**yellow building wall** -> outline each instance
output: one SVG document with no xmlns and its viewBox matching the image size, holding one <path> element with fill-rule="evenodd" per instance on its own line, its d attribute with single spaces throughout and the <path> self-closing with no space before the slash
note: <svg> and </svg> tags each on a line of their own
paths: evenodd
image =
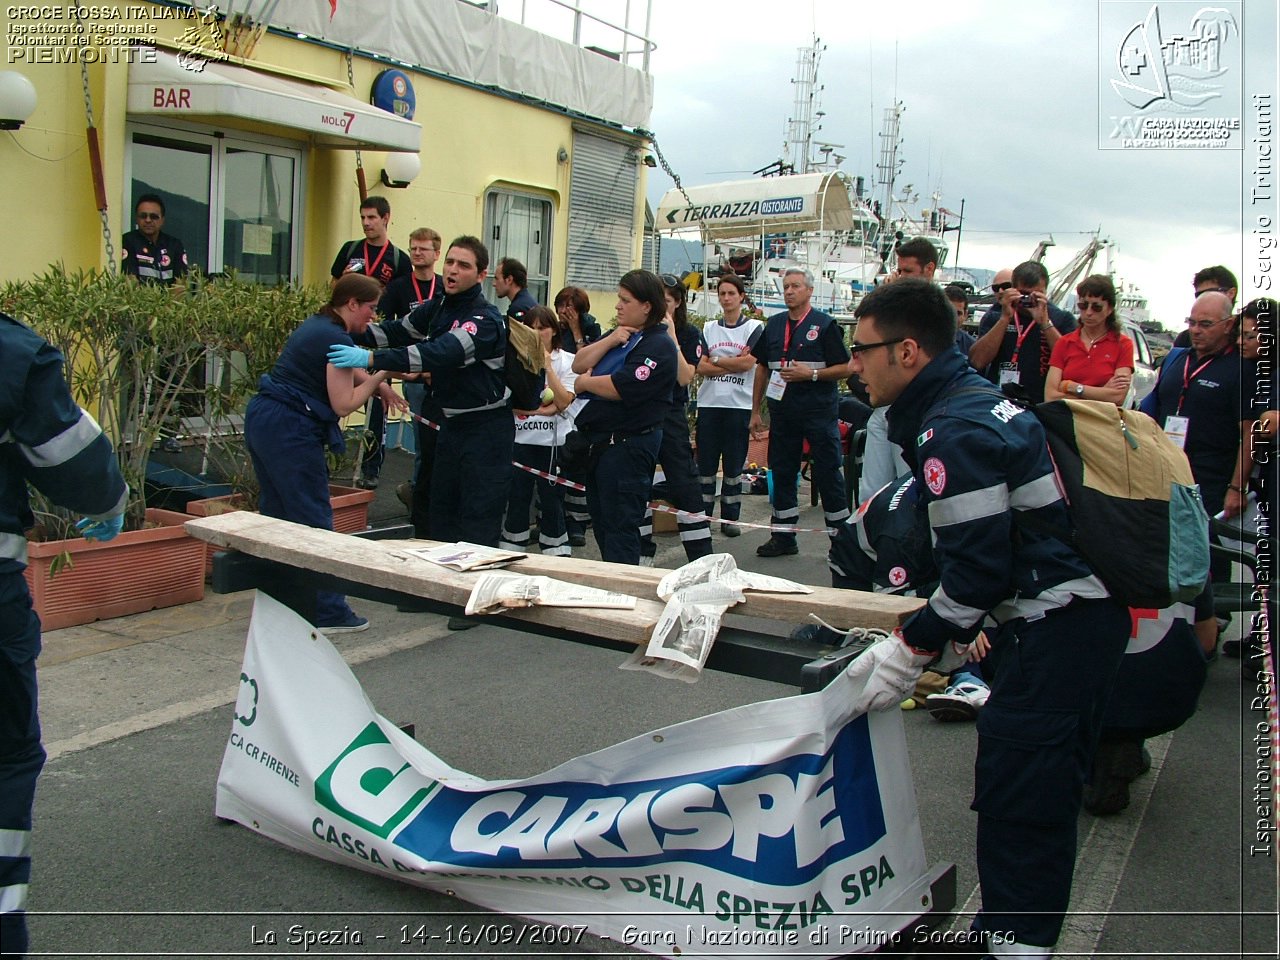
<svg viewBox="0 0 1280 960">
<path fill-rule="evenodd" d="M 546 197 L 553 205 L 551 293 L 565 284 L 570 164 L 557 161 L 557 152 L 573 150 L 573 120 L 558 113 L 407 69 L 418 97 L 415 120 L 423 126 L 420 176 L 406 189 L 388 189 L 378 181 L 385 153 L 365 150 L 362 156 L 369 193 L 384 195 L 392 205 L 391 241 L 404 248 L 414 227 L 432 226 L 448 240 L 462 233 L 482 235 L 485 191 L 498 185 Z M 6 231 L 0 250 L 0 282 L 42 273 L 52 261 L 61 260 L 70 268 L 102 268 L 107 261 L 91 178 L 80 67 L 74 63 L 30 63 L 20 60 L 0 68 L 18 70 L 35 84 L 38 100 L 35 114 L 11 137 L 0 137 L 0 199 L 20 227 Z M 355 151 L 310 146 L 303 133 L 220 117 L 208 130 L 255 130 L 295 142 L 304 150 L 301 280 L 323 283 L 340 244 L 361 236 Z M 87 65 L 94 117 L 101 146 L 114 256 L 118 262 L 121 234 L 134 227 L 124 175 L 128 136 L 126 111 L 128 64 L 123 62 Z M 346 84 L 347 68 L 345 53 L 291 38 L 266 35 L 254 53 L 254 62 Z M 372 81 L 388 65 L 356 56 L 353 63 L 354 97 L 366 102 Z M 641 255 L 645 170 L 639 167 L 633 264 Z M 614 291 L 590 290 L 595 316 L 611 321 Z M 158 41 L 176 40 L 186 27 L 181 20 L 156 21 Z M 163 124 L 164 117 L 139 117 L 140 122 Z"/>
</svg>

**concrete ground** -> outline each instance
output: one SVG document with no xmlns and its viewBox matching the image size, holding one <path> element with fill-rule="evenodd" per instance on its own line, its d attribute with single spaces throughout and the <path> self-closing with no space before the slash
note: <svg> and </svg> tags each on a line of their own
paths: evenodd
<svg viewBox="0 0 1280 960">
<path fill-rule="evenodd" d="M 383 932 L 395 943 L 402 925 L 442 933 L 448 925 L 492 918 L 456 900 L 297 854 L 213 817 L 213 791 L 236 691 L 251 595 L 208 596 L 200 603 L 48 633 L 40 662 L 41 710 L 49 759 L 38 790 L 31 925 L 36 956 L 279 956 L 302 949 L 254 944 L 254 933 L 295 923 Z M 1255 797 L 1263 748 L 1252 740 L 1265 716 L 1251 708 L 1258 683 L 1243 684 L 1236 660 L 1213 663 L 1198 714 L 1180 730 L 1150 742 L 1154 768 L 1135 783 L 1131 807 L 1114 818 L 1082 817 L 1073 907 L 1058 956 L 1276 956 L 1276 884 L 1274 832 L 1258 831 Z M 375 625 L 367 633 L 334 637 L 380 713 L 416 724 L 418 740 L 461 769 L 492 778 L 524 776 L 664 723 L 796 692 L 779 684 L 708 671 L 693 687 L 617 670 L 620 654 L 488 625 L 452 634 L 438 614 L 398 612 L 393 606 L 354 601 Z M 974 816 L 969 810 L 975 733 L 972 724 L 940 724 L 919 710 L 904 715 L 925 846 L 930 861 L 958 864 L 961 927 L 979 903 L 973 864 Z M 805 535 L 800 556 L 762 561 L 753 552 L 766 535 L 749 532 L 738 539 L 714 538 L 746 568 L 812 583 L 828 583 L 822 535 Z M 400 522 L 406 513 L 393 492 L 412 458 L 392 450 L 370 516 L 375 526 Z M 339 952 L 487 956 L 501 951 L 427 941 L 388 946 L 386 941 Z M 684 559 L 676 536 L 660 537 L 659 565 L 675 567 Z M 626 948 L 589 937 L 570 953 L 624 955 Z M 765 497 L 748 498 L 743 518 L 767 522 Z M 808 508 L 801 523 L 820 527 L 821 510 Z"/>
</svg>

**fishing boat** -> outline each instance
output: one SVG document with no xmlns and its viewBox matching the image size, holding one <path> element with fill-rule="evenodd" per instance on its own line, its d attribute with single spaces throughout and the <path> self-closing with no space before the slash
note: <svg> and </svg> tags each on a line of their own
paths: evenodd
<svg viewBox="0 0 1280 960">
<path fill-rule="evenodd" d="M 900 101 L 885 109 L 876 172 L 877 197 L 868 194 L 866 178 L 842 171 L 841 145 L 815 140 L 822 116 L 817 77 L 824 45 L 816 41 L 799 50 L 794 84 L 796 95 L 782 158 L 759 170 L 753 178 L 669 190 L 662 199 L 654 219 L 658 233 L 700 242 L 703 268 L 692 279 L 691 311 L 712 318 L 721 313 L 714 292 L 719 276 L 734 272 L 745 280 L 751 301 L 766 314 L 783 310 L 782 277 L 787 270 L 800 267 L 814 275 L 813 306 L 840 319 L 850 319 L 859 299 L 895 267 L 897 245 L 918 236 L 927 237 L 939 251 L 939 270 L 946 270 L 949 247 L 945 233 L 958 229 L 959 215 L 941 206 L 936 192 L 918 216 L 911 212 L 918 198 L 909 186 L 899 191 L 894 188 L 900 167 L 901 123 L 905 107 Z"/>
</svg>

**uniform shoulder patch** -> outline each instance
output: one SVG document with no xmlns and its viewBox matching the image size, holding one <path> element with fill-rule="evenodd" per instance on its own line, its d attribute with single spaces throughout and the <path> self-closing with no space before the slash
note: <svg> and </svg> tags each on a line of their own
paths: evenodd
<svg viewBox="0 0 1280 960">
<path fill-rule="evenodd" d="M 931 427 L 920 434 L 917 439 L 917 446 L 922 446 L 930 440 L 934 436 L 934 432 Z"/>
<path fill-rule="evenodd" d="M 927 486 L 935 496 L 941 495 L 945 488 L 947 479 L 945 465 L 938 457 L 930 457 L 924 462 L 923 467 L 924 478 Z"/>
<path fill-rule="evenodd" d="M 635 378 L 638 380 L 643 382 L 649 378 L 651 371 L 649 367 L 644 365 L 640 365 L 635 368 Z"/>
<path fill-rule="evenodd" d="M 814 341 L 818 338 L 820 331 L 818 327 L 811 327 L 806 334 L 806 339 L 809 341 Z"/>
</svg>

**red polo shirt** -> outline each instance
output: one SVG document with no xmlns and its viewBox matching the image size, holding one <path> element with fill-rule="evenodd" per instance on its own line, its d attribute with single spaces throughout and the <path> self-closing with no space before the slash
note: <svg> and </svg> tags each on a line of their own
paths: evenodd
<svg viewBox="0 0 1280 960">
<path fill-rule="evenodd" d="M 1110 329 L 1089 348 L 1081 338 L 1082 329 L 1077 329 L 1060 337 L 1053 349 L 1049 365 L 1062 370 L 1062 379 L 1096 387 L 1105 385 L 1119 368 L 1133 369 L 1134 344 L 1130 338 Z"/>
</svg>

